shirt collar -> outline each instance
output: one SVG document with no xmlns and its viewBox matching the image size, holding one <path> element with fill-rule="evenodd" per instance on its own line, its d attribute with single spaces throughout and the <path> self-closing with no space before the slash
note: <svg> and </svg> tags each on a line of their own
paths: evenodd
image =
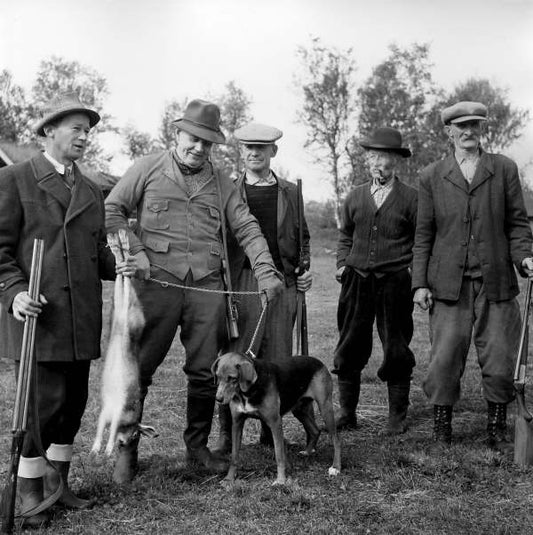
<svg viewBox="0 0 533 535">
<path fill-rule="evenodd" d="M 479 159 L 481 154 L 479 148 L 475 153 L 471 153 L 463 151 L 455 151 L 455 156 L 456 160 L 459 164 L 463 164 L 463 163 L 468 161 L 471 162 L 477 162 Z"/>
<path fill-rule="evenodd" d="M 55 169 L 60 175 L 64 175 L 67 168 L 71 173 L 72 171 L 73 163 L 69 166 L 64 166 L 66 165 L 62 164 L 52 157 L 48 152 L 44 151 L 43 154 L 46 159 L 53 165 Z"/>
<path fill-rule="evenodd" d="M 245 173 L 245 182 L 247 185 L 258 186 L 269 186 L 273 185 L 277 183 L 277 180 L 271 170 L 267 178 L 250 177 Z"/>
<path fill-rule="evenodd" d="M 381 185 L 377 179 L 373 179 L 371 183 L 370 189 L 372 194 L 379 190 L 387 190 L 391 189 L 395 180 L 395 177 L 394 177 L 385 184 Z"/>
</svg>

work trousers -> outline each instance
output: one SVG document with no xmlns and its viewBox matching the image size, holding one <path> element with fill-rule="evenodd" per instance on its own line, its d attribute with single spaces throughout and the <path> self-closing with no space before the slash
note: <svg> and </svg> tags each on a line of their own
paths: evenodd
<svg viewBox="0 0 533 535">
<path fill-rule="evenodd" d="M 152 267 L 151 277 L 168 283 L 186 286 L 191 289 L 177 288 L 150 281 L 135 281 L 138 298 L 142 307 L 146 322 L 140 341 L 139 361 L 140 365 L 141 399 L 145 397 L 152 380 L 153 375 L 166 356 L 179 326 L 181 342 L 185 350 L 185 363 L 183 368 L 188 380 L 188 393 L 198 397 L 214 398 L 216 388 L 212 377 L 211 368 L 222 345 L 225 334 L 225 303 L 223 294 L 197 290 L 222 290 L 222 282 L 219 273 L 214 273 L 198 281 L 193 281 L 190 271 L 185 280 L 181 280 L 162 270 Z"/>
<path fill-rule="evenodd" d="M 393 383 L 401 383 L 410 380 L 415 363 L 415 357 L 409 346 L 413 334 L 411 278 L 407 269 L 377 277 L 373 273 L 364 278 L 348 265 L 343 274 L 337 317 L 339 340 L 335 353 L 333 371 L 342 380 L 350 380 L 364 369 L 371 355 L 373 342 L 373 325 L 375 319 L 378 332 L 383 348 L 383 360 L 377 374 L 381 380 Z"/>
<path fill-rule="evenodd" d="M 509 403 L 514 397 L 513 380 L 514 364 L 518 348 L 520 332 L 520 312 L 516 298 L 493 303 L 487 299 L 482 279 L 464 277 L 458 302 L 435 300 L 430 313 L 430 339 L 431 343 L 430 362 L 426 378 L 422 387 L 433 405 L 452 405 L 460 399 L 460 381 L 464 372 L 472 335 L 482 375 L 482 387 L 485 398 L 489 401 L 497 403 Z"/>
<path fill-rule="evenodd" d="M 293 330 L 296 314 L 296 285 L 284 286 L 284 288 L 274 301 L 268 304 L 267 310 L 259 327 L 252 350 L 257 357 L 272 362 L 281 362 L 291 357 L 293 350 Z M 249 349 L 252 337 L 258 324 L 262 308 L 260 297 L 253 295 L 235 296 L 238 313 L 239 338 L 230 343 L 229 351 L 244 352 Z M 244 268 L 240 274 L 234 289 L 236 291 L 258 291 L 257 282 L 251 270 Z"/>
<path fill-rule="evenodd" d="M 38 362 L 36 367 L 37 381 L 37 391 L 32 393 L 37 398 L 38 426 L 44 451 L 53 443 L 60 445 L 72 444 L 81 424 L 81 420 L 85 410 L 88 397 L 88 386 L 90 366 L 90 361 L 77 361 L 75 362 Z M 29 432 L 25 435 L 22 451 L 22 457 L 40 457 L 42 453 L 37 446 L 33 431 L 36 427 L 36 422 L 34 408 L 35 404 L 33 397 L 30 401 L 28 425 Z"/>
</svg>

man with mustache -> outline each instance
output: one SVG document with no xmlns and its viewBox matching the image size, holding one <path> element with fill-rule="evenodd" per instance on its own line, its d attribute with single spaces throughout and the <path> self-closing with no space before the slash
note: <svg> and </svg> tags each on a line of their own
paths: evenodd
<svg viewBox="0 0 533 535">
<path fill-rule="evenodd" d="M 220 128 L 220 110 L 214 103 L 196 99 L 189 102 L 182 117 L 175 121 L 177 148 L 146 156 L 135 163 L 113 189 L 106 201 L 107 227 L 112 232 L 127 227 L 128 217 L 136 213 L 138 223 L 135 233 L 130 232 L 131 253 L 137 257 L 145 280 L 137 282 L 137 293 L 147 321 L 140 342 L 141 419 L 143 402 L 156 370 L 166 356 L 179 325 L 181 341 L 185 349 L 184 370 L 187 376 L 187 421 L 184 436 L 187 463 L 220 473 L 228 467 L 223 459 L 212 453 L 207 446 L 213 415 L 216 389 L 210 369 L 225 341 L 225 296 L 216 290 L 223 290 L 221 269 L 224 252 L 221 229 L 224 224 L 234 235 L 248 258 L 263 299 L 270 300 L 281 290 L 282 283 L 258 224 L 229 177 L 221 175 L 209 160 L 212 143 L 225 143 L 225 137 Z M 137 469 L 138 439 L 120 447 L 113 477 L 117 483 L 132 481 Z"/>
<path fill-rule="evenodd" d="M 389 414 L 385 433 L 393 435 L 405 432 L 412 369 L 415 365 L 415 358 L 409 346 L 413 333 L 411 282 L 409 268 L 412 258 L 417 206 L 417 194 L 415 189 L 401 182 L 395 174 L 400 160 L 411 156 L 411 151 L 402 145 L 401 133 L 393 128 L 383 127 L 375 130 L 369 138 L 361 140 L 360 145 L 364 148 L 370 181 L 351 190 L 344 203 L 337 252 L 337 265 L 336 280 L 342 284 L 338 308 L 339 341 L 335 352 L 333 373 L 338 375 L 340 410 L 337 420 L 337 429 L 357 426 L 356 410 L 360 394 L 361 373 L 371 356 L 374 319 L 383 347 L 383 361 L 377 376 L 388 384 Z"/>
<path fill-rule="evenodd" d="M 488 409 L 487 433 L 489 445 L 498 449 L 506 447 L 506 406 L 514 398 L 513 370 L 519 342 L 520 316 L 516 295 L 520 293 L 514 267 L 524 276 L 533 269 L 532 236 L 526 213 L 516 164 L 505 156 L 484 152 L 479 141 L 487 118 L 487 107 L 481 103 L 465 101 L 443 109 L 441 117 L 452 147 L 452 154 L 424 169 L 420 178 L 418 217 L 414 249 L 413 276 L 414 301 L 424 310 L 430 310 L 430 334 L 431 344 L 430 363 L 423 387 L 434 408 L 434 437 L 437 443 L 451 443 L 453 406 L 460 399 L 460 381 L 464 371 L 472 335 L 482 373 L 482 386 Z"/>
</svg>

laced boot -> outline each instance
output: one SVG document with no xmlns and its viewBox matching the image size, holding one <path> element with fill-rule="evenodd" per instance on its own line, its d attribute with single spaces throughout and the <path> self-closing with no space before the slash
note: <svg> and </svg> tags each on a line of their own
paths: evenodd
<svg viewBox="0 0 533 535">
<path fill-rule="evenodd" d="M 213 451 L 214 456 L 215 455 L 223 456 L 231 453 L 232 445 L 232 418 L 230 408 L 228 404 L 220 404 L 218 409 L 219 423 L 219 434 L 217 446 Z"/>
<path fill-rule="evenodd" d="M 75 495 L 69 487 L 68 482 L 68 477 L 70 469 L 70 461 L 57 461 L 53 460 L 52 463 L 57 470 L 50 466 L 47 466 L 44 478 L 44 496 L 47 497 L 53 494 L 57 489 L 62 479 L 63 483 L 63 491 L 57 502 L 68 508 L 75 509 L 87 509 L 91 507 L 95 504 L 95 499 L 83 499 Z"/>
<path fill-rule="evenodd" d="M 24 516 L 25 512 L 35 508 L 44 500 L 43 485 L 43 477 L 33 478 L 27 478 L 18 476 L 17 479 L 17 491 L 19 500 L 20 508 L 19 514 L 23 516 L 22 523 L 22 528 L 43 528 L 49 521 L 49 515 L 44 511 L 28 517 Z"/>
<path fill-rule="evenodd" d="M 511 450 L 511 441 L 507 431 L 507 424 L 506 420 L 507 412 L 507 404 L 488 401 L 487 437 L 488 445 L 493 449 L 504 452 Z"/>
<path fill-rule="evenodd" d="M 440 443 L 449 445 L 451 443 L 452 431 L 452 416 L 453 406 L 449 405 L 434 405 L 434 441 Z"/>
<path fill-rule="evenodd" d="M 385 433 L 388 435 L 396 435 L 404 433 L 407 430 L 406 419 L 409 403 L 410 381 L 402 383 L 396 383 L 396 384 L 388 382 L 389 414 L 388 421 Z"/>
<path fill-rule="evenodd" d="M 356 373 L 350 380 L 342 379 L 338 379 L 339 399 L 340 407 L 335 421 L 337 430 L 347 429 L 350 428 L 355 429 L 357 426 L 356 410 L 359 399 L 360 389 L 360 373 Z"/>
</svg>

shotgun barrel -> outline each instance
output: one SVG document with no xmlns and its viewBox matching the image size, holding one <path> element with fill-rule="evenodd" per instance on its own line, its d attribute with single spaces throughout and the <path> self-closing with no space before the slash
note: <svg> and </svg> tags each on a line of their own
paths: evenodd
<svg viewBox="0 0 533 535">
<path fill-rule="evenodd" d="M 299 355 L 309 355 L 308 340 L 307 312 L 305 292 L 297 291 L 296 336 L 296 353 Z M 299 275 L 303 274 L 309 267 L 305 257 L 304 240 L 304 212 L 302 188 L 302 183 L 301 179 L 297 179 L 297 206 L 298 228 L 298 238 L 299 260 L 298 269 Z"/>
<path fill-rule="evenodd" d="M 2 533 L 12 533 L 14 525 L 18 467 L 27 426 L 32 374 L 34 366 L 34 354 L 36 323 L 37 318 L 27 315 L 24 326 L 13 415 L 12 430 L 12 442 L 7 483 L 2 496 Z M 40 239 L 34 239 L 28 294 L 33 300 L 38 301 L 40 294 L 40 287 L 44 249 L 44 241 Z"/>
</svg>

